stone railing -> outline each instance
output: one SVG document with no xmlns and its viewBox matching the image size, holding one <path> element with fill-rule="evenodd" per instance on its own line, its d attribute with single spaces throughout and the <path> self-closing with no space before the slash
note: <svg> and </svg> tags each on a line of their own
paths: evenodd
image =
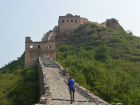
<svg viewBox="0 0 140 105">
<path fill-rule="evenodd" d="M 37 105 L 48 105 L 51 100 L 52 94 L 51 94 L 49 86 L 46 79 L 45 72 L 45 68 L 42 62 L 40 56 L 39 59 L 38 69 L 39 81 L 39 87 L 40 95 L 40 99 L 38 104 L 34 104 Z"/>
</svg>

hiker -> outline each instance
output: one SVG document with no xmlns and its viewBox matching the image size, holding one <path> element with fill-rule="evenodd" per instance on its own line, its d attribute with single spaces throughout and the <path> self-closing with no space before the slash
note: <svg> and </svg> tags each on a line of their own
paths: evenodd
<svg viewBox="0 0 140 105">
<path fill-rule="evenodd" d="M 68 89 L 70 94 L 71 102 L 72 105 L 72 102 L 74 102 L 74 97 L 75 87 L 75 83 L 73 79 L 71 78 L 73 77 L 70 77 L 67 85 L 68 85 Z"/>
</svg>

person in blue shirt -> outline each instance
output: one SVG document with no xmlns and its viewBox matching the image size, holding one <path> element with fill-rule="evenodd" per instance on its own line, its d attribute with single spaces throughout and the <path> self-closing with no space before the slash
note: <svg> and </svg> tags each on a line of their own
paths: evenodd
<svg viewBox="0 0 140 105">
<path fill-rule="evenodd" d="M 70 78 L 67 85 L 68 85 L 68 89 L 70 94 L 71 101 L 71 105 L 73 101 L 74 103 L 74 97 L 75 87 L 75 83 L 73 79 L 72 78 L 71 76 Z"/>
</svg>

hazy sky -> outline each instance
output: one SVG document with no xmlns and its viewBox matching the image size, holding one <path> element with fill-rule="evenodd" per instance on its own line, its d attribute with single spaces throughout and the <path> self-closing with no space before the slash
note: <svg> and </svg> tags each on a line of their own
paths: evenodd
<svg viewBox="0 0 140 105">
<path fill-rule="evenodd" d="M 55 25 L 58 25 L 58 20 L 59 16 L 63 16 L 67 14 L 68 13 L 70 13 L 74 15 L 79 15 L 86 18 L 91 21 L 101 23 L 105 21 L 107 19 L 113 18 L 117 19 L 122 27 L 126 30 L 131 30 L 135 36 L 140 36 L 140 31 L 139 33 L 140 25 L 140 0 L 0 0 L 0 67 L 4 66 L 6 64 L 10 61 L 16 60 L 16 59 L 22 55 L 25 49 L 25 38 L 26 36 L 30 36 L 33 41 L 40 41 L 43 36 L 43 34 L 50 30 L 52 30 Z"/>
</svg>

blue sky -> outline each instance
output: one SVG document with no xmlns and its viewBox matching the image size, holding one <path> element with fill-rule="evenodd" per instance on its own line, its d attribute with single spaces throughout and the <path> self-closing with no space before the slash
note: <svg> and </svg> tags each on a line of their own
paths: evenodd
<svg viewBox="0 0 140 105">
<path fill-rule="evenodd" d="M 131 30 L 135 36 L 140 36 L 139 27 L 140 29 L 140 12 L 139 14 L 140 6 L 140 0 L 0 0 L 0 68 L 11 61 L 15 60 L 22 55 L 25 49 L 25 37 L 30 36 L 33 41 L 40 41 L 43 36 L 43 34 L 50 30 L 52 30 L 54 26 L 58 25 L 58 20 L 59 16 L 63 16 L 67 14 L 68 13 L 70 13 L 74 15 L 79 15 L 86 18 L 91 21 L 101 23 L 105 21 L 107 19 L 113 18 L 117 19 L 122 27 L 126 30 Z"/>
</svg>

